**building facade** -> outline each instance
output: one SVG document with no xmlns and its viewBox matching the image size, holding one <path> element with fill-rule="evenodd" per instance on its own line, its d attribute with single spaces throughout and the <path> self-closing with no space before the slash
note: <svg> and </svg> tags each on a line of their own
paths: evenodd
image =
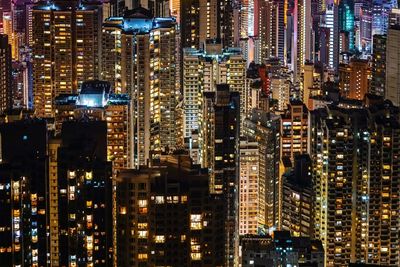
<svg viewBox="0 0 400 267">
<path fill-rule="evenodd" d="M 126 13 L 124 17 L 112 17 L 106 20 L 103 26 L 103 51 L 112 51 L 103 56 L 101 75 L 102 79 L 111 83 L 116 93 L 126 93 L 134 100 L 133 105 L 134 134 L 135 146 L 135 166 L 147 165 L 151 159 L 159 157 L 161 153 L 167 152 L 175 149 L 177 132 L 175 128 L 176 108 L 178 101 L 179 91 L 176 87 L 176 76 L 177 60 L 175 56 L 175 28 L 176 24 L 174 18 L 153 18 L 150 12 L 143 8 L 137 8 Z"/>
<path fill-rule="evenodd" d="M 224 227 L 223 200 L 219 196 L 210 194 L 208 183 L 208 176 L 206 171 L 192 167 L 189 156 L 184 155 L 162 156 L 160 164 L 149 168 L 144 167 L 137 170 L 122 170 L 116 178 L 117 194 L 117 234 L 118 266 L 145 266 L 149 265 L 166 266 L 224 266 Z"/>
<path fill-rule="evenodd" d="M 204 102 L 202 112 L 201 125 L 199 138 L 200 156 L 201 166 L 209 169 L 210 181 L 210 191 L 216 194 L 220 194 L 223 198 L 225 202 L 224 210 L 225 242 L 225 254 L 227 266 L 233 266 L 237 254 L 238 230 L 238 216 L 239 162 L 240 102 L 240 97 L 238 92 L 231 92 L 228 84 L 218 84 L 215 92 L 203 92 Z"/>
<path fill-rule="evenodd" d="M 6 35 L 0 34 L 0 74 L 1 72 L 0 79 L 0 111 L 1 113 L 8 109 L 12 108 L 12 70 L 11 51 L 11 47 L 8 43 L 8 36 Z"/>
<path fill-rule="evenodd" d="M 83 5 L 79 5 L 75 2 L 56 2 L 52 4 L 46 3 L 35 6 L 32 12 L 33 36 L 32 52 L 34 56 L 33 61 L 33 102 L 36 114 L 40 117 L 55 117 L 54 98 L 61 94 L 66 94 L 77 93 L 80 85 L 83 81 L 97 79 L 99 76 L 99 62 L 101 47 L 101 29 L 102 15 L 100 7 L 94 4 Z"/>
</svg>

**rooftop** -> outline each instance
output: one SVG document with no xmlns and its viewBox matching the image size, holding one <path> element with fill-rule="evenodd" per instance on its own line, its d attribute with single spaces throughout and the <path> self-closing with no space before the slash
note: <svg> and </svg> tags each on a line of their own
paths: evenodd
<svg viewBox="0 0 400 267">
<path fill-rule="evenodd" d="M 101 3 L 97 2 L 83 3 L 79 1 L 62 1 L 56 0 L 54 1 L 42 1 L 37 4 L 33 9 L 35 10 L 48 11 L 63 11 L 75 9 L 76 10 L 97 10 Z"/>
<path fill-rule="evenodd" d="M 176 19 L 172 17 L 164 18 L 154 18 L 150 11 L 144 8 L 140 7 L 132 10 L 128 10 L 123 17 L 111 17 L 106 20 L 103 25 L 107 27 L 119 28 L 126 33 L 136 34 L 141 33 L 149 33 L 152 29 L 170 28 L 175 27 L 176 23 Z"/>
</svg>

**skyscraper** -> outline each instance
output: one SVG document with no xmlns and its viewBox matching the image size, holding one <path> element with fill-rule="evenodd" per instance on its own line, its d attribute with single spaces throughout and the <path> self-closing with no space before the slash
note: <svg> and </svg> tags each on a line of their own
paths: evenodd
<svg viewBox="0 0 400 267">
<path fill-rule="evenodd" d="M 224 212 L 225 242 L 225 262 L 226 266 L 233 266 L 237 253 L 238 235 L 237 237 L 238 226 L 237 222 L 238 202 L 239 162 L 239 137 L 240 123 L 239 119 L 240 113 L 240 97 L 238 92 L 231 91 L 228 84 L 218 84 L 215 92 L 203 92 L 204 101 L 202 109 L 202 116 L 200 122 L 200 134 L 199 138 L 200 150 L 200 158 L 202 166 L 209 169 L 210 179 L 210 190 L 212 193 L 221 194 L 225 202 Z"/>
<path fill-rule="evenodd" d="M 103 26 L 103 51 L 112 51 L 102 56 L 102 79 L 111 83 L 116 93 L 127 93 L 133 100 L 135 155 L 135 166 L 146 165 L 151 158 L 156 158 L 163 152 L 167 152 L 176 148 L 175 109 L 178 104 L 177 98 L 179 93 L 176 87 L 176 74 L 177 60 L 175 56 L 175 20 L 171 18 L 153 18 L 149 11 L 143 8 L 137 8 L 126 13 L 124 17 L 113 17 L 106 20 Z"/>
<path fill-rule="evenodd" d="M 125 6 L 127 10 L 131 10 L 140 7 L 147 9 L 155 16 L 158 17 L 168 17 L 172 14 L 170 14 L 170 9 L 169 0 L 124 0 Z"/>
<path fill-rule="evenodd" d="M 239 50 L 234 48 L 222 50 L 221 44 L 214 44 L 211 42 L 206 44 L 205 51 L 189 49 L 184 49 L 183 78 L 183 98 L 185 110 L 184 111 L 184 137 L 190 137 L 192 132 L 199 129 L 200 124 L 199 119 L 203 101 L 202 92 L 216 91 L 217 84 L 225 83 L 229 85 L 231 91 L 239 92 L 240 96 L 240 110 L 241 120 L 242 122 L 246 115 L 245 105 L 246 95 L 246 85 L 245 81 L 246 77 L 246 62 Z"/>
<path fill-rule="evenodd" d="M 79 94 L 68 94 L 61 95 L 55 98 L 55 107 L 56 111 L 55 122 L 56 134 L 60 134 L 63 122 L 76 120 L 107 121 L 107 159 L 113 163 L 114 170 L 125 168 L 134 168 L 134 143 L 132 135 L 133 131 L 132 110 L 130 97 L 126 94 L 115 94 L 111 92 L 112 88 L 108 82 L 96 80 L 83 82 Z"/>
<path fill-rule="evenodd" d="M 281 122 L 281 158 L 287 157 L 293 162 L 296 155 L 307 154 L 309 149 L 309 143 L 308 139 L 309 133 L 309 112 L 306 106 L 300 101 L 295 100 L 291 100 L 291 101 L 282 117 Z"/>
<path fill-rule="evenodd" d="M 11 47 L 8 43 L 8 36 L 6 35 L 0 34 L 0 74 L 1 72 L 0 79 L 0 113 L 1 113 L 8 109 L 12 108 L 12 84 L 11 86 L 12 78 L 12 72 L 11 51 Z"/>
<path fill-rule="evenodd" d="M 224 48 L 237 46 L 234 36 L 235 32 L 234 25 L 234 14 L 235 2 L 231 0 L 225 0 L 221 1 L 213 0 L 191 0 L 189 1 L 181 1 L 180 12 L 180 24 L 182 43 L 182 48 L 192 48 L 199 49 L 203 48 L 204 42 L 208 39 L 216 39 L 221 41 Z"/>
<path fill-rule="evenodd" d="M 328 52 L 328 66 L 332 69 L 337 71 L 339 62 L 339 43 L 338 20 L 338 6 L 334 3 L 327 5 L 324 20 L 325 18 L 323 26 L 329 29 L 329 39 L 325 39 L 326 43 L 329 47 Z"/>
<path fill-rule="evenodd" d="M 181 44 L 182 48 L 187 48 L 189 47 L 195 49 L 200 49 L 199 32 L 199 21 L 198 23 L 199 17 L 199 0 L 189 0 L 185 1 L 180 1 L 180 22 Z"/>
<path fill-rule="evenodd" d="M 371 71 L 368 60 L 352 58 L 349 64 L 339 64 L 339 87 L 342 96 L 347 98 L 354 99 L 362 100 L 368 91 L 370 83 L 371 77 Z"/>
<path fill-rule="evenodd" d="M 391 100 L 395 106 L 400 106 L 400 77 L 399 73 L 400 69 L 400 46 L 398 45 L 400 41 L 400 24 L 395 24 L 390 26 L 387 33 L 386 50 L 386 83 L 385 98 Z"/>
<path fill-rule="evenodd" d="M 270 78 L 270 88 L 271 94 L 273 99 L 278 101 L 277 106 L 277 110 L 282 112 L 286 109 L 288 104 L 289 104 L 290 98 L 290 88 L 291 86 L 290 77 L 291 76 L 286 73 L 282 72 L 283 73 L 272 74 Z"/>
<path fill-rule="evenodd" d="M 239 190 L 239 235 L 253 234 L 257 234 L 259 227 L 258 222 L 259 216 L 259 174 L 259 157 L 258 142 L 247 139 L 247 140 L 240 140 L 240 167 Z"/>
<path fill-rule="evenodd" d="M 298 236 L 311 237 L 313 233 L 313 204 L 314 198 L 312 186 L 311 160 L 308 154 L 296 155 L 293 165 L 287 172 L 283 174 L 281 183 L 282 189 L 280 197 L 280 201 L 282 208 L 280 216 L 280 229 L 290 231 L 293 236 Z"/>
<path fill-rule="evenodd" d="M 46 122 L 39 120 L 22 120 L 0 125 L 0 209 L 3 215 L 0 219 L 0 256 L 1 264 L 7 266 L 45 266 L 47 262 L 48 240 L 47 232 L 48 216 L 47 203 L 48 199 L 46 145 L 47 147 L 47 135 Z"/>
<path fill-rule="evenodd" d="M 398 109 L 389 102 L 383 102 L 364 108 L 348 109 L 329 106 L 312 112 L 312 127 L 316 129 L 312 136 L 313 177 L 316 195 L 315 210 L 315 237 L 321 239 L 326 251 L 326 266 L 338 266 L 352 262 L 368 262 L 394 266 L 399 264 L 398 251 L 398 225 L 392 221 L 398 219 L 398 212 L 392 213 L 398 203 L 397 193 L 398 185 L 396 177 L 397 173 L 393 171 L 399 163 L 397 155 L 398 151 L 394 149 L 399 132 L 398 123 Z"/>
<path fill-rule="evenodd" d="M 399 236 L 399 215 L 398 210 L 399 204 L 399 180 L 397 171 L 400 165 L 398 153 L 400 131 L 399 122 L 399 108 L 393 107 L 389 102 L 370 108 L 373 112 L 372 119 L 376 124 L 370 134 L 371 151 L 370 152 L 370 165 L 369 192 L 368 196 L 369 206 L 368 219 L 370 223 L 368 225 L 368 252 L 366 262 L 373 264 L 378 264 L 391 266 L 395 266 L 400 264 L 399 248 L 398 244 Z"/>
<path fill-rule="evenodd" d="M 292 59 L 291 58 L 292 69 L 294 73 L 294 80 L 299 82 L 304 69 L 304 65 L 306 61 L 312 60 L 314 45 L 313 39 L 312 28 L 311 0 L 296 0 L 294 4 L 293 15 L 294 22 L 293 23 L 293 44 L 291 53 Z"/>
<path fill-rule="evenodd" d="M 53 236 L 58 240 L 59 262 L 60 266 L 84 264 L 89 265 L 113 266 L 114 244 L 113 232 L 112 199 L 112 169 L 111 162 L 107 161 L 107 130 L 105 122 L 65 122 L 62 127 L 61 138 L 61 144 L 58 150 L 57 160 L 58 220 L 59 235 Z"/>
<path fill-rule="evenodd" d="M 366 5 L 362 7 L 361 12 L 362 12 L 360 18 L 360 45 L 358 46 L 358 50 L 365 52 L 369 54 L 372 52 L 372 45 L 373 41 L 372 30 L 372 9 L 370 5 L 364 4 Z"/>
<path fill-rule="evenodd" d="M 340 47 L 340 52 L 346 52 L 353 51 L 355 47 L 354 18 L 354 4 L 353 0 L 343 0 L 339 2 L 338 10 L 338 14 L 339 32 L 343 32 L 347 34 L 348 35 L 348 39 L 349 41 L 347 46 L 343 43 L 339 45 Z"/>
<path fill-rule="evenodd" d="M 373 43 L 372 66 L 372 73 L 370 93 L 381 96 L 385 96 L 386 84 L 386 49 L 387 35 L 373 35 Z"/>
<path fill-rule="evenodd" d="M 309 266 L 324 267 L 324 249 L 320 241 L 318 240 L 307 237 L 296 237 L 292 235 L 287 231 L 274 231 L 271 236 L 259 236 L 261 235 L 243 237 L 241 240 L 241 251 L 242 257 L 241 266 L 246 267 L 250 267 L 254 266 L 265 267 L 292 266 Z"/>
<path fill-rule="evenodd" d="M 258 144 L 259 170 L 258 174 L 259 178 L 258 183 L 258 224 L 259 232 L 266 233 L 270 230 L 278 227 L 280 210 L 279 201 L 280 186 L 279 179 L 280 143 L 280 116 L 258 109 L 253 109 L 251 115 L 244 123 L 244 134 L 248 137 L 255 138 Z"/>
<path fill-rule="evenodd" d="M 200 265 L 225 266 L 224 249 L 224 202 L 220 196 L 210 194 L 207 170 L 197 168 L 191 165 L 190 158 L 186 155 L 173 155 L 169 156 L 161 156 L 161 162 L 152 167 L 142 167 L 138 170 L 122 170 L 116 178 L 117 196 L 117 238 L 118 266 L 141 266 L 145 265 L 170 266 L 196 266 Z"/>
<path fill-rule="evenodd" d="M 84 81 L 98 78 L 99 74 L 99 63 L 101 44 L 101 30 L 102 14 L 100 8 L 95 4 L 81 4 L 79 5 L 75 2 L 58 2 L 50 3 L 43 3 L 34 7 L 33 14 L 33 46 L 32 51 L 34 56 L 33 67 L 33 88 L 34 106 L 37 116 L 42 117 L 54 117 L 54 98 L 60 94 L 71 93 L 76 93 L 81 83 Z"/>
</svg>

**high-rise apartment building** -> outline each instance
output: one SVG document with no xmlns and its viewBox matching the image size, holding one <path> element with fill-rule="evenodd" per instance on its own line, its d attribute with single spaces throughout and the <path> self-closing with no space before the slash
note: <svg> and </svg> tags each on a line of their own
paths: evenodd
<svg viewBox="0 0 400 267">
<path fill-rule="evenodd" d="M 399 121 L 399 109 L 386 102 L 386 103 L 371 108 L 373 111 L 372 120 L 376 123 L 370 134 L 370 164 L 369 193 L 368 198 L 369 202 L 368 246 L 368 252 L 366 262 L 373 264 L 378 264 L 390 266 L 395 266 L 400 264 L 399 248 L 399 216 L 398 209 L 400 204 L 399 197 L 399 191 L 400 185 L 397 171 L 400 166 L 398 154 L 400 132 Z"/>
<path fill-rule="evenodd" d="M 294 2 L 293 15 L 293 42 L 291 54 L 292 57 L 291 62 L 292 66 L 291 66 L 294 73 L 294 80 L 299 82 L 304 69 L 304 65 L 306 61 L 312 60 L 313 53 L 314 47 L 314 40 L 312 31 L 311 0 L 297 0 Z"/>
<path fill-rule="evenodd" d="M 271 229 L 278 227 L 278 223 L 280 211 L 279 200 L 279 193 L 280 189 L 279 176 L 280 146 L 280 117 L 267 111 L 257 109 L 253 109 L 250 117 L 244 121 L 244 135 L 250 138 L 254 138 L 257 141 L 259 162 L 258 181 L 258 225 L 259 231 L 266 233 Z"/>
<path fill-rule="evenodd" d="M 313 94 L 314 88 L 315 85 L 318 80 L 318 74 L 315 67 L 313 62 L 306 62 L 304 65 L 304 69 L 302 79 L 302 91 L 301 93 L 304 104 L 308 107 L 311 106 L 309 102 L 310 98 Z"/>
<path fill-rule="evenodd" d="M 284 111 L 289 103 L 290 99 L 290 90 L 291 84 L 290 79 L 290 75 L 286 73 L 280 73 L 276 74 L 272 74 L 270 78 L 270 91 L 273 99 L 278 101 L 277 106 L 278 111 Z"/>
<path fill-rule="evenodd" d="M 370 93 L 381 96 L 385 96 L 386 84 L 386 49 L 387 35 L 373 35 L 373 40 L 372 66 Z"/>
<path fill-rule="evenodd" d="M 395 170 L 399 164 L 396 146 L 399 139 L 398 110 L 389 101 L 372 105 L 367 108 L 357 108 L 348 109 L 329 106 L 312 112 L 312 126 L 315 130 L 312 137 L 313 173 L 314 189 L 316 194 L 315 201 L 315 237 L 321 239 L 326 252 L 326 266 L 341 266 L 353 262 L 375 263 L 391 266 L 399 265 L 398 242 L 398 211 L 392 212 L 399 206 L 397 174 Z"/>
<path fill-rule="evenodd" d="M 289 168 L 287 172 L 283 174 L 281 183 L 282 187 L 280 198 L 280 204 L 282 208 L 281 212 L 280 229 L 288 231 L 294 236 L 300 236 L 311 237 L 313 233 L 313 199 L 314 201 L 312 183 L 311 160 L 308 154 L 296 155 L 293 165 L 293 168 Z"/>
<path fill-rule="evenodd" d="M 339 64 L 339 88 L 342 96 L 347 98 L 354 99 L 362 100 L 370 87 L 371 73 L 370 65 L 368 60 L 352 58 L 349 64 Z"/>
<path fill-rule="evenodd" d="M 244 58 L 246 59 L 247 65 L 254 61 L 254 46 L 255 24 L 255 0 L 244 0 L 241 7 L 240 12 L 240 27 L 239 32 L 240 42 L 240 46 L 242 50 Z"/>
<path fill-rule="evenodd" d="M 237 251 L 238 237 L 237 232 L 238 228 L 237 217 L 238 208 L 239 158 L 240 104 L 239 93 L 231 91 L 228 84 L 219 84 L 214 92 L 204 92 L 203 95 L 204 100 L 200 122 L 200 133 L 199 137 L 200 155 L 200 159 L 202 166 L 209 169 L 210 181 L 210 192 L 222 195 L 225 202 L 224 204 L 225 248 L 226 266 L 233 266 L 236 259 Z"/>
<path fill-rule="evenodd" d="M 367 4 L 366 4 L 361 8 L 361 12 L 359 20 L 359 25 L 360 23 L 359 30 L 360 34 L 359 35 L 359 45 L 356 41 L 356 44 L 355 49 L 356 47 L 360 51 L 366 52 L 367 54 L 371 54 L 372 50 L 373 39 L 372 30 L 372 10 L 371 5 Z"/>
<path fill-rule="evenodd" d="M 16 30 L 15 24 L 16 20 L 16 14 L 13 14 L 13 11 L 9 11 L 7 12 L 3 12 L 2 21 L 3 19 L 3 33 L 8 36 L 8 43 L 10 44 L 11 48 L 11 56 L 13 60 L 18 60 L 19 58 L 19 44 L 20 44 L 17 31 Z M 13 9 L 15 8 L 14 6 Z"/>
<path fill-rule="evenodd" d="M 117 266 L 145 266 L 149 265 L 162 266 L 200 266 L 204 265 L 217 266 L 224 266 L 224 237 L 223 200 L 220 196 L 210 194 L 208 182 L 207 170 L 192 167 L 190 158 L 186 155 L 161 156 L 161 162 L 152 167 L 142 167 L 137 170 L 121 170 L 116 178 L 117 198 L 116 212 L 117 216 Z"/>
<path fill-rule="evenodd" d="M 236 7 L 236 3 L 231 0 L 225 0 L 221 1 L 213 0 L 192 0 L 188 1 L 180 1 L 180 22 L 181 38 L 182 48 L 188 48 L 201 49 L 204 47 L 204 43 L 209 39 L 216 39 L 221 41 L 224 48 L 237 46 L 237 41 L 235 37 L 235 20 L 234 10 Z"/>
<path fill-rule="evenodd" d="M 200 126 L 200 120 L 199 116 L 202 108 L 202 104 L 204 101 L 202 96 L 203 92 L 209 92 L 216 91 L 217 84 L 228 84 L 231 91 L 239 92 L 240 96 L 240 118 L 242 123 L 246 115 L 246 109 L 245 105 L 246 97 L 246 61 L 241 54 L 241 50 L 233 48 L 222 50 L 221 44 L 211 42 L 207 42 L 204 52 L 203 50 L 184 49 L 183 70 L 183 90 L 184 112 L 184 137 L 190 137 L 193 131 L 198 130 Z"/>
<path fill-rule="evenodd" d="M 323 26 L 329 30 L 329 37 L 325 39 L 325 43 L 328 47 L 327 56 L 328 54 L 328 67 L 334 70 L 338 70 L 339 58 L 339 42 L 338 19 L 338 7 L 336 3 L 333 3 L 328 5 L 327 4 L 324 20 Z"/>
<path fill-rule="evenodd" d="M 33 30 L 33 43 L 32 47 L 33 59 L 33 88 L 34 106 L 37 116 L 42 117 L 54 117 L 54 98 L 61 94 L 75 93 L 78 91 L 80 84 L 84 81 L 98 78 L 100 62 L 99 63 L 101 44 L 101 31 L 102 13 L 100 7 L 95 4 L 80 4 L 70 1 L 57 1 L 53 3 L 43 3 L 34 7 L 32 16 Z"/>
<path fill-rule="evenodd" d="M 67 94 L 56 97 L 55 102 L 55 107 L 56 111 L 55 122 L 56 134 L 61 133 L 62 123 L 67 121 L 84 119 L 94 121 L 107 121 L 107 157 L 108 161 L 112 161 L 114 169 L 127 168 L 134 168 L 134 144 L 132 136 L 133 128 L 131 101 L 130 97 L 126 94 L 115 94 L 111 92 L 112 89 L 109 83 L 104 81 L 93 80 L 82 83 L 81 89 L 79 94 Z"/>
<path fill-rule="evenodd" d="M 170 3 L 171 16 L 176 18 L 178 25 L 180 25 L 180 16 L 181 0 L 171 0 Z"/>
<path fill-rule="evenodd" d="M 259 189 L 259 154 L 258 143 L 249 139 L 240 141 L 240 159 L 239 157 L 240 165 L 239 192 L 239 235 L 254 234 L 258 234 Z"/>
<path fill-rule="evenodd" d="M 143 8 L 138 8 L 127 12 L 124 17 L 112 17 L 106 20 L 103 26 L 103 51 L 108 51 L 102 58 L 102 68 L 101 73 L 102 79 L 111 83 L 114 88 L 115 93 L 128 93 L 133 100 L 135 155 L 135 166 L 146 165 L 150 159 L 158 157 L 162 153 L 176 148 L 176 135 L 175 122 L 177 99 L 179 92 L 176 87 L 176 74 L 177 60 L 175 56 L 176 47 L 175 36 L 175 30 L 176 24 L 174 18 L 153 18 L 149 11 Z"/>
<path fill-rule="evenodd" d="M 241 266 L 246 267 L 256 266 L 261 267 L 296 266 L 309 266 L 324 267 L 324 251 L 320 241 L 309 237 L 296 237 L 292 235 L 287 231 L 274 231 L 271 237 L 270 235 L 262 236 L 258 235 L 252 236 L 246 236 L 241 239 L 241 251 L 242 257 L 241 262 Z"/>
<path fill-rule="evenodd" d="M 332 107 L 331 111 L 327 109 L 315 110 L 312 114 L 312 127 L 314 127 L 312 148 L 313 162 L 313 176 L 316 195 L 315 212 L 315 236 L 321 240 L 326 252 L 326 266 L 341 266 L 362 257 L 361 244 L 367 240 L 367 224 L 362 222 L 367 220 L 367 199 L 360 196 L 367 195 L 367 155 L 364 150 L 357 154 L 357 149 L 363 149 L 367 148 L 368 132 L 358 137 L 358 133 L 363 133 L 361 119 L 363 111 L 352 110 L 353 115 L 347 110 L 338 110 Z M 353 204 L 352 199 L 357 199 L 357 208 Z M 350 234 L 358 232 L 358 236 Z M 353 156 L 359 154 L 359 158 Z M 359 227 L 357 231 L 355 227 Z"/>
<path fill-rule="evenodd" d="M 0 79 L 0 113 L 1 113 L 8 109 L 12 108 L 12 70 L 11 51 L 11 47 L 8 42 L 8 36 L 6 35 L 0 34 L 0 74 L 1 72 Z"/>
<path fill-rule="evenodd" d="M 382 35 L 386 34 L 388 29 L 389 15 L 390 9 L 383 5 L 382 1 L 374 1 L 372 7 L 372 35 Z"/>
<path fill-rule="evenodd" d="M 352 0 L 344 0 L 339 2 L 338 11 L 338 18 L 339 32 L 348 34 L 348 42 L 347 44 L 341 43 L 343 44 L 339 44 L 340 50 L 340 52 L 346 52 L 353 51 L 355 47 L 355 34 L 354 25 L 355 27 L 354 18 L 354 1 Z"/>
<path fill-rule="evenodd" d="M 181 44 L 181 48 L 189 48 L 198 49 L 200 48 L 199 33 L 199 22 L 198 24 L 199 16 L 199 10 L 200 12 L 199 4 L 199 0 L 189 0 L 185 1 L 180 1 L 180 22 Z"/>
<path fill-rule="evenodd" d="M 66 266 L 82 264 L 96 266 L 113 266 L 114 248 L 113 228 L 112 169 L 111 162 L 107 161 L 107 131 L 106 122 L 79 122 L 75 121 L 63 123 L 61 135 L 61 142 L 57 152 L 57 185 L 49 191 L 57 191 L 58 199 L 58 235 L 51 236 L 51 242 L 58 242 L 59 259 L 58 266 Z"/>
<path fill-rule="evenodd" d="M 295 100 L 291 100 L 287 108 L 286 112 L 282 115 L 281 122 L 281 158 L 287 157 L 293 162 L 296 155 L 307 154 L 309 150 L 309 143 L 308 139 L 309 135 L 309 112 L 306 106 L 301 101 Z"/>
<path fill-rule="evenodd" d="M 400 46 L 398 45 L 400 41 L 400 24 L 395 24 L 390 26 L 387 32 L 386 51 L 386 81 L 385 85 L 386 87 L 385 94 L 385 98 L 392 101 L 394 105 L 399 106 L 400 104 L 400 74 L 399 76 L 400 68 Z"/>
<path fill-rule="evenodd" d="M 123 0 L 126 10 L 130 10 L 141 7 L 146 9 L 150 11 L 155 17 L 170 17 L 170 1 L 168 0 Z"/>
<path fill-rule="evenodd" d="M 47 135 L 46 122 L 39 120 L 21 120 L 0 125 L 0 210 L 3 215 L 0 219 L 0 255 L 1 265 L 8 266 L 43 266 L 47 264 L 48 239 L 47 232 L 48 219 L 47 200 L 48 193 L 47 182 L 47 147 Z"/>
</svg>

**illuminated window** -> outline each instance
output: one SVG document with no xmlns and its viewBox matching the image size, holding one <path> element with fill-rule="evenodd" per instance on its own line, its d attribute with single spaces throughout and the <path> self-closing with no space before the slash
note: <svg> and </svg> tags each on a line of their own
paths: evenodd
<svg viewBox="0 0 400 267">
<path fill-rule="evenodd" d="M 147 238 L 148 232 L 146 231 L 140 230 L 142 231 L 138 231 L 138 238 L 145 239 Z"/>
<path fill-rule="evenodd" d="M 92 173 L 93 172 L 86 172 L 85 176 L 87 180 L 91 180 L 93 176 Z"/>
<path fill-rule="evenodd" d="M 126 207 L 120 207 L 120 214 L 125 215 L 126 213 Z"/>
<path fill-rule="evenodd" d="M 201 260 L 201 253 L 191 253 L 191 259 L 194 260 Z"/>
<path fill-rule="evenodd" d="M 191 251 L 194 252 L 200 252 L 200 245 L 192 245 L 191 247 Z"/>
<path fill-rule="evenodd" d="M 163 235 L 156 235 L 155 238 L 155 243 L 164 243 L 165 241 L 165 236 Z"/>
<path fill-rule="evenodd" d="M 139 207 L 142 208 L 147 207 L 147 200 L 139 200 L 138 203 Z"/>
<path fill-rule="evenodd" d="M 163 204 L 164 202 L 164 196 L 156 196 L 155 201 L 156 204 Z"/>
<path fill-rule="evenodd" d="M 191 230 L 198 230 L 202 229 L 201 220 L 201 214 L 192 214 L 190 215 L 191 227 L 190 225 Z"/>
<path fill-rule="evenodd" d="M 139 208 L 139 214 L 146 214 L 147 212 L 147 208 L 145 207 L 143 208 Z"/>
<path fill-rule="evenodd" d="M 139 253 L 138 256 L 138 260 L 147 260 L 148 256 L 146 253 Z"/>
<path fill-rule="evenodd" d="M 147 223 L 138 223 L 138 228 L 141 229 L 147 229 Z"/>
<path fill-rule="evenodd" d="M 71 179 L 75 178 L 75 171 L 69 171 L 68 174 L 68 178 Z"/>
</svg>

